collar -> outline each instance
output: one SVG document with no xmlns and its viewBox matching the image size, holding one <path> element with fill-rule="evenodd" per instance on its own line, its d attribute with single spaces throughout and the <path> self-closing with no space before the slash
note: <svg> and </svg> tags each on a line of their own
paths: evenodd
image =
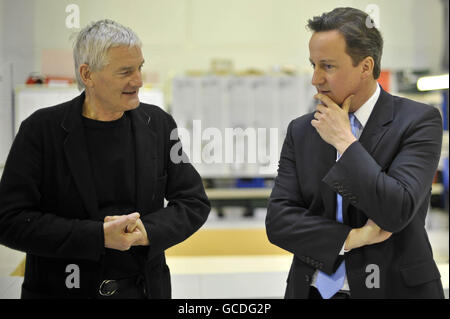
<svg viewBox="0 0 450 319">
<path fill-rule="evenodd" d="M 358 110 L 354 112 L 355 117 L 357 118 L 363 129 L 365 127 L 370 116 L 379 97 L 381 92 L 379 84 L 377 82 L 377 87 L 375 92 L 374 93 Z"/>
</svg>

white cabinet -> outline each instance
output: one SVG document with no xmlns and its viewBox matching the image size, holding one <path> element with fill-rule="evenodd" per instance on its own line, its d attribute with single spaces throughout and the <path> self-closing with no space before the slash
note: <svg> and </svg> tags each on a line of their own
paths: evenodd
<svg viewBox="0 0 450 319">
<path fill-rule="evenodd" d="M 41 108 L 53 106 L 70 100 L 79 95 L 80 91 L 75 86 L 61 87 L 52 87 L 37 85 L 30 86 L 18 86 L 15 91 L 14 112 L 14 131 L 16 135 L 21 123 L 21 122 L 37 110 Z M 142 103 L 153 104 L 165 109 L 164 99 L 162 91 L 158 89 L 141 88 L 139 92 L 139 98 Z"/>
</svg>

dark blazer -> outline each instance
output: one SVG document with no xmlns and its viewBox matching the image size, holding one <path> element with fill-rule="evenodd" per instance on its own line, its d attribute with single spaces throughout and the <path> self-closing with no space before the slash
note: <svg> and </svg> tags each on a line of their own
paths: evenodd
<svg viewBox="0 0 450 319">
<path fill-rule="evenodd" d="M 282 149 L 277 177 L 269 200 L 266 227 L 269 240 L 274 244 L 294 254 L 293 260 L 287 281 L 286 298 L 307 298 L 313 274 L 318 269 L 328 274 L 333 274 L 344 257 L 352 298 L 444 298 L 443 290 L 438 269 L 433 259 L 432 251 L 424 226 L 431 194 L 431 185 L 440 157 L 442 138 L 442 121 L 438 109 L 417 102 L 390 95 L 382 89 L 379 98 L 359 140 L 351 145 L 336 163 L 336 149 L 323 141 L 311 123 L 313 113 L 298 118 L 290 123 Z M 384 230 L 394 233 L 386 242 L 354 249 L 340 257 L 339 253 L 351 229 L 364 226 L 369 217 Z M 343 223 L 336 222 L 336 191 L 343 196 Z M 379 288 L 374 287 L 376 273 L 375 266 L 379 271 Z"/>
<path fill-rule="evenodd" d="M 71 101 L 56 106 L 38 110 L 23 122 L 10 150 L 0 184 L 0 243 L 14 249 L 27 252 L 25 276 L 22 288 L 22 298 L 38 297 L 79 298 L 91 297 L 97 292 L 101 273 L 104 248 L 103 217 L 99 213 L 86 145 L 81 114 L 85 94 L 83 93 Z M 135 143 L 136 173 L 136 207 L 146 228 L 150 243 L 149 247 L 133 247 L 142 257 L 149 298 L 171 298 L 170 274 L 166 263 L 164 250 L 183 241 L 201 227 L 206 220 L 210 210 L 210 204 L 205 193 L 201 178 L 190 163 L 175 164 L 169 159 L 170 149 L 178 141 L 168 138 L 177 125 L 171 116 L 156 106 L 141 103 L 137 109 L 128 112 L 131 119 Z M 76 264 L 80 270 L 80 288 L 67 289 L 65 282 L 67 277 L 66 266 Z M 164 209 L 164 198 L 169 202 Z"/>
</svg>

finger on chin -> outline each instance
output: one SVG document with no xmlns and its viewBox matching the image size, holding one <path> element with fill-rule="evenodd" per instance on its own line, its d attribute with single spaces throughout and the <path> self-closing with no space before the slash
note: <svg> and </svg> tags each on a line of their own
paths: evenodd
<svg viewBox="0 0 450 319">
<path fill-rule="evenodd" d="M 342 107 L 343 110 L 348 113 L 350 109 L 352 100 L 353 100 L 354 96 L 353 94 L 349 96 L 344 100 Z"/>
</svg>

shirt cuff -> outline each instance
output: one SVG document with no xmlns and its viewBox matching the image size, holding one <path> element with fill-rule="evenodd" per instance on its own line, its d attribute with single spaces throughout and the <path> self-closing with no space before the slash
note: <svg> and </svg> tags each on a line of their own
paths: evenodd
<svg viewBox="0 0 450 319">
<path fill-rule="evenodd" d="M 345 248 L 345 241 L 339 254 L 340 255 L 344 255 L 344 253 L 346 253 L 350 251 L 352 249 L 348 250 L 345 250 L 344 246 Z"/>
</svg>

